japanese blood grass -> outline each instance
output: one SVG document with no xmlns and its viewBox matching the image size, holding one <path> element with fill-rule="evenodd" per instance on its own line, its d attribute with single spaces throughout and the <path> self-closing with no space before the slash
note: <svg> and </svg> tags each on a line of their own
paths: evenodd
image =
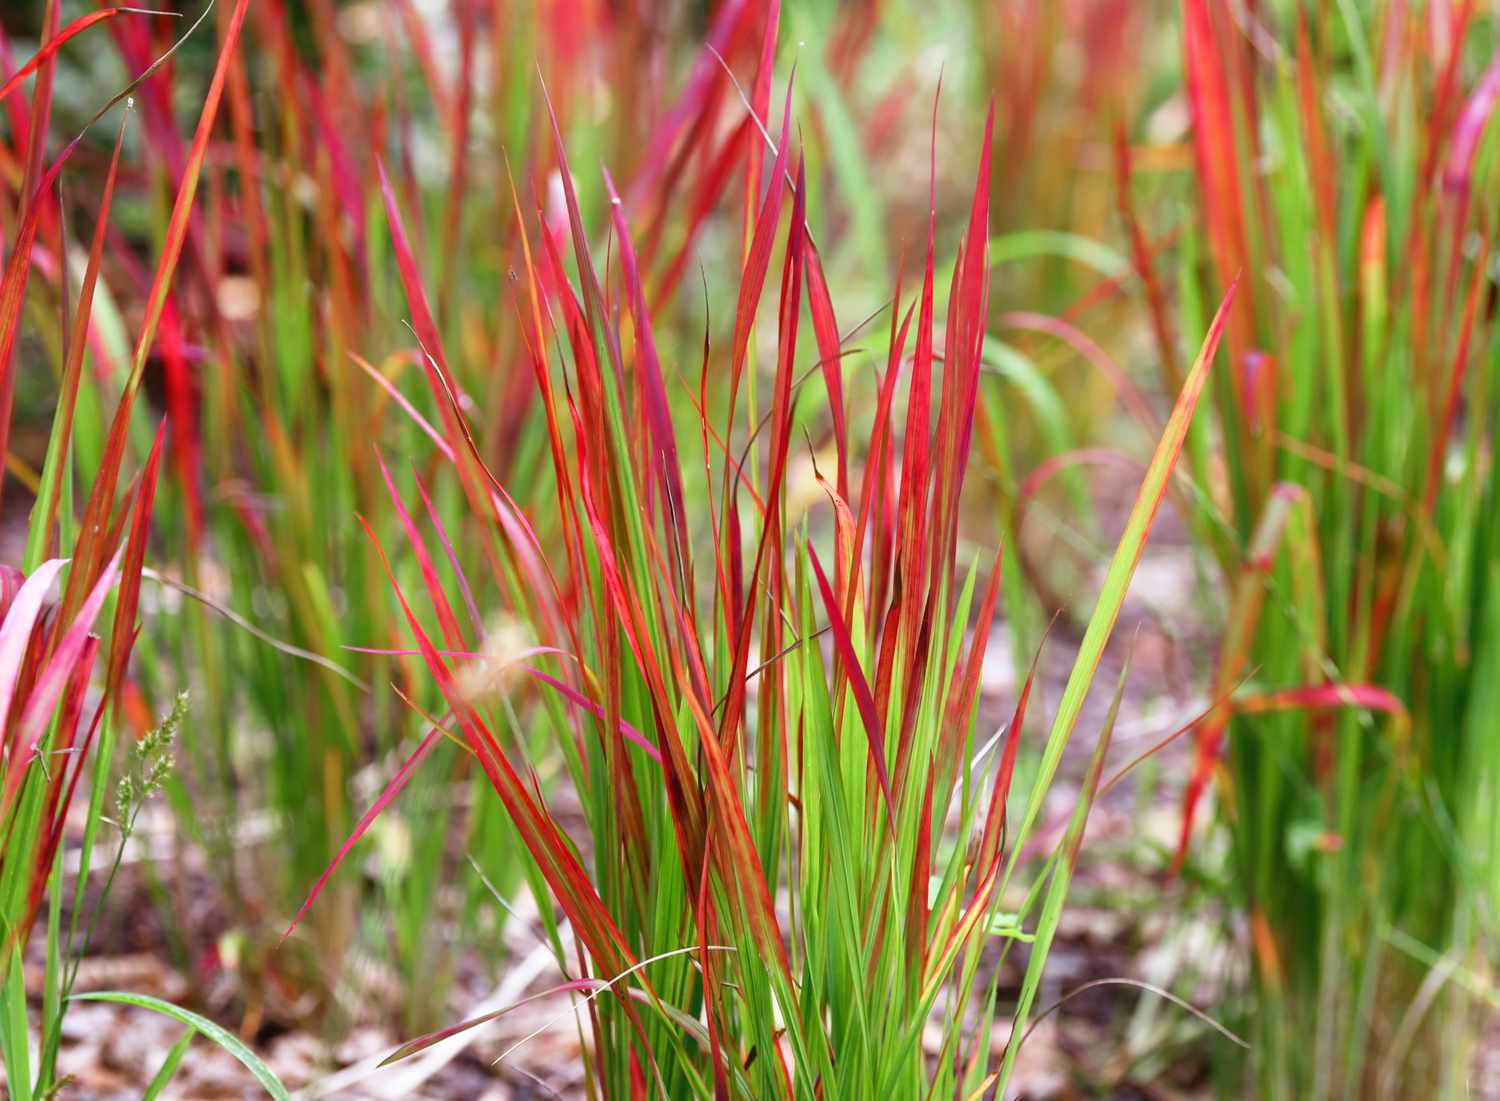
<svg viewBox="0 0 1500 1101">
<path fill-rule="evenodd" d="M 1018 1043 L 993 1060 L 991 1021 L 1005 1014 L 1019 1037 L 1031 1012 L 1109 740 L 1105 725 L 1063 842 L 1037 869 L 1020 863 L 1088 691 L 1208 373 L 1225 314 L 1215 320 L 1156 450 L 1095 608 L 1017 824 L 1007 828 L 1007 809 L 1028 692 L 1023 689 L 998 760 L 976 760 L 975 711 L 980 672 L 1001 585 L 998 554 L 981 591 L 977 566 L 957 567 L 958 514 L 987 325 L 990 156 L 988 130 L 942 327 L 935 316 L 935 196 L 929 201 L 925 267 L 915 302 L 894 294 L 887 352 L 846 386 L 845 350 L 806 215 L 804 163 L 792 153 L 789 97 L 766 180 L 758 152 L 747 158 L 743 260 L 728 345 L 690 350 L 660 342 L 623 205 L 611 206 L 608 272 L 597 268 L 555 123 L 568 226 L 527 251 L 515 303 L 548 431 L 556 501 L 524 511 L 482 461 L 391 185 L 382 177 L 395 251 L 439 424 L 432 435 L 490 539 L 484 555 L 495 586 L 535 637 L 527 692 L 510 685 L 502 702 L 468 689 L 481 642 L 456 612 L 398 483 L 389 490 L 422 576 L 423 613 L 394 573 L 393 591 L 446 710 L 340 852 L 341 860 L 444 734 L 468 748 L 522 840 L 545 923 L 568 991 L 586 991 L 587 1085 L 594 1096 L 978 1096 L 1005 1085 Z M 536 781 L 535 758 L 500 741 L 517 708 L 556 739 L 589 830 L 587 849 L 567 835 Z M 780 280 L 765 401 L 753 397 L 760 304 L 780 244 Z M 1000 1006 L 986 947 L 1007 955 L 1018 940 L 1032 943 L 1019 1004 Z M 689 436 L 679 437 L 667 389 L 690 385 L 672 361 L 701 356 Z M 750 101 L 761 119 L 769 112 L 773 22 Z M 797 436 L 825 432 L 828 479 L 798 453 Z M 564 546 L 549 555 L 537 537 L 531 513 L 551 514 Z M 408 1044 L 407 1055 L 489 1016 Z M 861 455 L 851 442 L 856 414 L 869 433 Z M 561 924 L 570 925 L 577 953 L 564 951 Z M 812 489 L 828 508 L 797 503 Z M 570 239 L 576 286 L 561 251 Z"/>
<path fill-rule="evenodd" d="M 401 394 L 423 365 L 403 317 L 375 161 L 387 159 L 391 189 L 407 210 L 408 247 L 434 276 L 433 317 L 451 337 L 453 392 L 500 414 L 486 419 L 475 440 L 490 467 L 536 502 L 553 496 L 549 439 L 525 351 L 523 320 L 500 308 L 523 257 L 508 193 L 488 185 L 512 164 L 523 179 L 544 182 L 557 166 L 531 65 L 543 65 L 572 148 L 620 166 L 624 201 L 638 221 L 643 292 L 655 310 L 671 305 L 724 206 L 738 203 L 743 164 L 764 155 L 758 128 L 742 109 L 732 75 L 756 65 L 775 9 L 739 0 L 719 4 L 701 35 L 688 16 L 577 4 L 456 3 L 436 16 L 404 1 L 380 8 L 374 32 L 354 33 L 333 5 L 257 0 L 244 27 L 245 49 L 231 54 L 204 194 L 188 224 L 183 270 L 164 307 L 155 353 L 173 422 L 158 527 L 170 557 L 157 572 L 193 600 L 171 595 L 141 646 L 143 691 L 163 699 L 189 674 L 196 689 L 196 730 L 171 793 L 185 839 L 208 850 L 237 921 L 231 935 L 251 1022 L 272 1008 L 271 986 L 329 994 L 351 945 L 394 960 L 407 981 L 406 1026 L 429 1026 L 445 995 L 445 929 L 471 928 L 485 894 L 471 876 L 458 914 L 439 889 L 462 863 L 455 832 L 505 893 L 519 877 L 503 815 L 492 801 L 467 797 L 480 776 L 446 746 L 375 835 L 378 905 L 364 909 L 357 880 L 340 879 L 297 943 L 276 950 L 262 914 L 285 912 L 353 828 L 358 804 L 394 770 L 390 733 L 412 721 L 391 682 L 421 710 L 443 710 L 441 697 L 403 646 L 404 623 L 383 595 L 378 562 L 348 517 L 360 513 L 385 540 L 401 537 L 370 439 L 394 453 L 422 453 L 426 430 L 410 417 L 389 415 L 397 403 L 440 422 L 442 404 Z M 831 45 L 815 111 L 845 165 L 862 136 L 840 130 L 873 27 L 871 9 L 856 7 L 815 24 Z M 142 137 L 150 154 L 144 199 L 175 189 L 185 157 L 172 107 L 198 94 L 192 69 L 186 63 L 156 72 L 141 88 Z M 438 570 L 492 575 L 495 563 L 471 531 L 470 492 L 435 474 L 435 455 L 422 468 L 443 544 Z M 151 59 L 150 22 L 114 33 L 115 48 L 133 73 Z M 553 515 L 536 516 L 537 541 L 550 552 L 563 544 Z M 606 209 L 603 179 L 586 180 L 579 201 L 584 210 Z M 111 290 L 127 303 L 145 292 L 125 278 Z M 103 431 L 80 430 L 80 451 L 91 453 Z M 504 636 L 504 613 L 472 633 Z M 410 587 L 423 575 L 406 559 L 397 574 Z M 223 36 L 229 11 L 221 4 L 213 19 Z"/>
<path fill-rule="evenodd" d="M 1222 446 L 1212 451 L 1207 433 L 1190 450 L 1194 475 L 1216 492 L 1200 513 L 1200 528 L 1221 559 L 1233 594 L 1215 696 L 1250 681 L 1201 725 L 1183 827 L 1184 858 L 1206 785 L 1215 773 L 1230 844 L 1233 891 L 1248 915 L 1255 998 L 1249 1010 L 1256 1096 L 1275 1098 L 1466 1096 L 1476 1030 L 1496 999 L 1491 985 L 1497 891 L 1497 678 L 1500 674 L 1495 446 L 1494 210 L 1478 200 L 1498 182 L 1491 116 L 1500 82 L 1495 23 L 1473 5 L 1289 4 L 1254 11 L 1216 0 L 1186 0 L 1181 10 L 1203 234 L 1189 239 L 1183 263 L 1184 319 L 1193 326 L 1201 290 L 1242 269 L 1250 274 L 1230 316 L 1225 359 L 1212 400 Z"/>
<path fill-rule="evenodd" d="M 147 700 L 164 700 L 189 679 L 195 688 L 195 728 L 169 791 L 185 844 L 205 849 L 236 919 L 221 956 L 237 961 L 249 1021 L 273 1012 L 271 987 L 329 995 L 352 945 L 395 962 L 413 992 L 404 1004 L 409 1027 L 431 1023 L 445 992 L 442 929 L 469 925 L 485 894 L 471 877 L 458 916 L 438 888 L 462 862 L 448 841 L 457 830 L 503 892 L 518 878 L 494 803 L 467 797 L 474 771 L 447 749 L 377 834 L 377 906 L 364 911 L 360 883 L 341 880 L 297 944 L 274 952 L 265 913 L 283 913 L 352 828 L 358 803 L 394 769 L 389 733 L 411 719 L 385 685 L 394 681 L 419 709 L 441 709 L 440 697 L 401 648 L 402 621 L 382 595 L 377 561 L 347 517 L 357 511 L 387 540 L 399 534 L 368 439 L 405 454 L 424 447 L 420 424 L 388 413 L 421 363 L 402 316 L 374 162 L 383 155 L 407 215 L 412 249 L 435 276 L 434 315 L 452 336 L 455 391 L 503 414 L 487 419 L 476 442 L 494 470 L 540 500 L 552 494 L 547 436 L 516 317 L 496 308 L 522 258 L 507 194 L 486 184 L 513 162 L 524 179 L 542 181 L 557 167 L 529 66 L 544 65 L 572 147 L 620 166 L 624 200 L 640 228 L 639 268 L 652 309 L 669 308 L 716 224 L 762 141 L 730 74 L 756 66 L 775 9 L 739 0 L 719 4 L 702 35 L 688 17 L 575 4 L 552 10 L 500 0 L 421 14 L 406 1 L 382 8 L 372 31 L 324 2 L 303 6 L 257 0 L 243 24 L 244 49 L 230 53 L 201 196 L 185 226 L 183 268 L 164 298 L 150 361 L 172 421 L 156 527 L 163 558 L 145 584 L 171 586 L 139 647 L 139 684 Z M 882 216 L 858 163 L 860 151 L 896 141 L 900 103 L 883 99 L 881 118 L 851 132 L 850 116 L 876 70 L 904 45 L 911 13 L 883 22 L 869 6 L 851 6 L 798 28 L 828 43 L 820 58 L 805 58 L 815 141 L 827 148 L 838 199 L 865 231 L 829 248 L 830 271 L 859 271 Z M 180 56 L 139 85 L 143 171 L 126 175 L 132 213 L 158 244 L 189 155 L 175 108 L 200 97 L 205 80 Z M 433 477 L 424 469 L 445 541 L 442 569 L 490 572 L 460 486 Z M 100 300 L 127 308 L 149 294 L 149 275 L 115 235 Z M 109 16 L 107 32 L 129 73 L 150 65 L 162 21 Z M 77 447 L 83 468 L 96 466 L 107 430 L 91 385 L 80 390 Z M 127 357 L 116 312 L 105 310 L 89 359 L 104 378 Z M 157 892 L 183 927 L 188 900 L 168 882 Z M 604 210 L 603 180 L 582 181 L 582 209 Z M 222 39 L 234 23 L 227 3 L 202 13 Z M 541 545 L 555 549 L 562 538 L 545 512 L 535 519 Z M 151 440 L 136 418 L 131 447 L 143 459 Z M 440 409 L 421 396 L 413 408 L 436 421 Z M 415 585 L 421 573 L 402 561 L 402 582 Z M 901 82 L 916 80 L 915 65 L 902 59 Z"/>
<path fill-rule="evenodd" d="M 437 888 L 461 861 L 447 843 L 456 827 L 503 892 L 517 879 L 502 821 L 488 800 L 465 812 L 473 771 L 447 751 L 378 835 L 378 921 L 359 929 L 361 886 L 340 881 L 299 943 L 273 954 L 265 913 L 282 913 L 351 829 L 360 798 L 392 770 L 389 736 L 406 714 L 384 685 L 393 681 L 424 710 L 441 700 L 400 647 L 402 622 L 382 596 L 377 562 L 346 517 L 357 510 L 388 540 L 398 531 L 368 439 L 405 454 L 423 447 L 420 425 L 388 412 L 420 359 L 403 324 L 374 163 L 383 154 L 408 215 L 413 250 L 435 275 L 434 312 L 457 347 L 452 368 L 459 392 L 504 414 L 486 420 L 477 444 L 500 476 L 529 487 L 527 501 L 551 494 L 547 435 L 516 318 L 500 309 L 521 251 L 505 190 L 484 186 L 512 160 L 523 178 L 540 182 L 557 166 L 529 65 L 543 64 L 574 151 L 609 156 L 640 234 L 639 268 L 652 309 L 669 308 L 718 222 L 762 143 L 730 74 L 757 65 L 774 8 L 736 0 L 720 4 L 701 33 L 689 16 L 571 4 L 554 10 L 500 0 L 424 14 L 403 0 L 358 34 L 333 5 L 257 0 L 240 23 L 231 4 L 200 8 L 191 31 L 243 37 L 244 49 L 229 52 L 197 201 L 182 230 L 183 265 L 164 293 L 148 357 L 171 421 L 156 523 L 159 558 L 146 587 L 169 586 L 137 649 L 139 689 L 158 706 L 189 680 L 195 689 L 195 725 L 169 789 L 184 844 L 207 850 L 236 920 L 220 956 L 237 961 L 250 1024 L 271 1008 L 271 986 L 328 995 L 352 944 L 393 959 L 409 982 L 408 1026 L 429 1023 L 445 995 L 439 931 L 454 924 Z M 46 59 L 110 41 L 128 73 L 138 75 L 136 135 L 146 155 L 121 180 L 131 238 L 112 228 L 82 372 L 72 432 L 80 469 L 95 470 L 107 443 L 107 401 L 126 375 L 130 352 L 123 322 L 154 290 L 134 252 L 137 235 L 160 247 L 192 156 L 177 112 L 202 98 L 209 80 L 182 54 L 158 68 L 163 17 L 111 8 L 62 29 L 6 86 L 12 90 Z M 854 4 L 835 13 L 796 12 L 798 34 L 828 44 L 803 64 L 814 148 L 825 148 L 835 195 L 860 229 L 828 247 L 831 277 L 882 268 L 882 209 L 859 158 L 899 141 L 903 102 L 883 90 L 899 57 L 898 84 L 909 89 L 922 76 L 907 52 L 913 14 Z M 490 571 L 467 528 L 465 492 L 430 475 L 434 510 L 460 569 Z M 187 971 L 187 897 L 169 881 L 155 885 Z M 45 312 L 33 328 L 63 379 L 66 329 Z M 127 453 L 144 463 L 152 434 L 133 417 Z M 603 179 L 582 181 L 582 209 L 604 210 Z M 851 122 L 876 85 L 882 90 L 868 126 Z M 468 877 L 461 926 L 485 897 Z M 535 519 L 542 546 L 561 545 L 546 514 Z M 482 226 L 487 248 L 465 247 Z M 405 584 L 421 576 L 403 561 Z"/>
<path fill-rule="evenodd" d="M 519 878 L 505 821 L 494 803 L 466 798 L 475 770 L 443 747 L 404 808 L 381 824 L 374 919 L 361 929 L 360 882 L 341 880 L 298 943 L 279 948 L 261 914 L 284 914 L 355 825 L 354 807 L 389 771 L 389 733 L 410 719 L 397 694 L 369 689 L 394 682 L 419 710 L 439 707 L 440 697 L 400 649 L 405 625 L 384 596 L 378 562 L 349 516 L 361 513 L 388 539 L 400 534 L 369 439 L 406 453 L 424 446 L 421 424 L 389 413 L 405 377 L 422 370 L 401 309 L 374 162 L 393 151 L 392 185 L 409 209 L 413 247 L 440 272 L 437 313 L 461 338 L 454 390 L 506 413 L 489 421 L 478 443 L 495 469 L 547 495 L 546 440 L 516 319 L 502 309 L 511 265 L 520 263 L 508 198 L 475 182 L 502 171 L 501 145 L 539 180 L 553 168 L 529 71 L 510 60 L 537 57 L 548 64 L 570 134 L 586 148 L 604 148 L 609 135 L 645 135 L 652 150 L 630 182 L 636 208 L 652 223 L 653 294 L 668 295 L 685 272 L 684 255 L 719 199 L 719 119 L 736 110 L 722 66 L 755 58 L 763 15 L 753 3 L 726 3 L 700 46 L 684 65 L 681 33 L 657 35 L 640 13 L 579 9 L 555 20 L 530 4 L 454 4 L 448 23 L 427 23 L 409 3 L 390 5 L 389 42 L 351 40 L 332 5 L 257 0 L 243 26 L 246 49 L 225 52 L 221 111 L 202 197 L 186 224 L 183 272 L 166 294 L 153 353 L 173 423 L 157 533 L 169 556 L 146 582 L 174 587 L 140 646 L 142 691 L 159 699 L 190 679 L 196 689 L 195 730 L 170 791 L 184 839 L 207 850 L 236 920 L 222 953 L 239 967 L 248 1028 L 275 1010 L 274 988 L 317 994 L 320 1020 L 336 1029 L 342 1014 L 327 1011 L 351 946 L 394 960 L 407 981 L 406 1026 L 428 1027 L 444 1001 L 448 930 L 471 922 L 483 894 L 473 877 L 456 908 L 442 884 L 462 858 L 449 844 L 456 831 L 503 892 Z M 188 160 L 173 106 L 202 93 L 188 64 L 157 70 L 139 87 L 147 170 L 139 204 L 176 191 Z M 433 481 L 430 512 L 444 539 L 444 570 L 486 570 L 459 485 Z M 114 47 L 133 74 L 150 65 L 155 40 L 148 20 L 114 34 Z M 642 42 L 667 65 L 689 68 L 678 100 L 643 86 Z M 113 297 L 130 303 L 146 293 L 123 250 Z M 460 53 L 455 73 L 435 65 L 433 35 L 451 32 Z M 88 466 L 104 435 L 101 423 L 82 416 L 78 436 Z M 608 74 L 614 113 L 595 121 L 596 63 Z M 470 226 L 502 226 L 483 252 L 465 247 Z M 417 162 L 432 137 L 443 147 L 439 173 Z M 241 27 L 222 3 L 214 13 L 221 40 Z M 573 47 L 577 32 L 601 48 L 585 59 Z M 750 127 L 739 124 L 726 148 L 743 149 Z M 170 231 L 165 209 L 150 226 L 159 241 Z M 558 538 L 543 519 L 538 536 L 550 547 Z M 401 575 L 411 585 L 422 577 L 408 562 Z M 168 902 L 187 902 L 167 883 Z"/>
</svg>

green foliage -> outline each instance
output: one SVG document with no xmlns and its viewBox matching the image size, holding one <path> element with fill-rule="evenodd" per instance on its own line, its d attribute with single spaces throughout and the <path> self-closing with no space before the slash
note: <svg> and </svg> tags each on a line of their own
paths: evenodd
<svg viewBox="0 0 1500 1101">
<path fill-rule="evenodd" d="M 1493 213 L 1476 200 L 1495 183 L 1491 116 L 1500 68 L 1473 64 L 1494 52 L 1494 25 L 1466 4 L 1433 19 L 1431 50 L 1417 11 L 1395 4 L 1282 5 L 1259 26 L 1256 46 L 1224 3 L 1195 0 L 1184 5 L 1184 37 L 1204 241 L 1216 282 L 1246 272 L 1214 401 L 1222 449 L 1194 456 L 1198 482 L 1219 488 L 1204 533 L 1220 522 L 1236 550 L 1220 555 L 1234 596 L 1214 694 L 1238 693 L 1202 725 L 1185 829 L 1217 763 L 1240 901 L 1249 915 L 1256 993 L 1253 1016 L 1257 1094 L 1264 1097 L 1465 1096 L 1481 1005 L 1442 969 L 1483 972 L 1494 947 L 1494 800 L 1500 768 L 1489 733 L 1500 726 L 1488 686 L 1494 682 L 1495 549 L 1500 527 L 1493 472 L 1497 346 L 1491 321 Z M 1256 54 L 1274 46 L 1278 64 L 1258 64 Z"/>
<path fill-rule="evenodd" d="M 290 1094 L 259 1057 L 231 1032 L 198 1014 L 152 996 L 120 991 L 95 991 L 73 995 L 71 1001 L 100 1001 L 147 1009 L 178 1020 L 188 1027 L 188 1032 L 169 1053 L 162 1067 L 168 1078 L 179 1062 L 188 1042 L 194 1034 L 202 1034 L 246 1067 L 274 1101 L 290 1101 Z M 154 1092 L 160 1089 L 160 1085 L 153 1083 L 150 1089 Z"/>
</svg>

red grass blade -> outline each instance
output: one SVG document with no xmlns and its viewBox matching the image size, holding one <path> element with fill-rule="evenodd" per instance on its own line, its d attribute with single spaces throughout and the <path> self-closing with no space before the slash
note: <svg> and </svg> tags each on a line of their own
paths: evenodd
<svg viewBox="0 0 1500 1101">
<path fill-rule="evenodd" d="M 416 770 L 442 737 L 442 732 L 435 727 L 428 731 L 414 752 L 410 755 L 371 806 L 367 809 L 317 880 L 280 939 L 283 943 L 294 931 L 306 915 L 339 866 L 377 818 L 402 791 Z"/>
<path fill-rule="evenodd" d="M 582 693 L 577 691 L 558 679 L 538 669 L 527 667 L 526 672 L 554 689 L 571 703 L 593 715 L 602 721 L 606 721 L 605 710 Z M 659 764 L 663 763 L 660 750 L 640 731 L 622 718 L 618 723 L 620 732 L 630 741 L 640 748 Z"/>
<path fill-rule="evenodd" d="M 633 245 L 623 214 L 621 201 L 606 170 L 604 175 L 611 204 L 611 217 L 620 249 L 620 258 L 636 342 L 636 374 L 653 440 L 652 458 L 669 509 L 663 519 L 677 542 L 678 563 L 685 572 L 689 556 L 680 461 L 671 420 L 670 410 Z"/>
<path fill-rule="evenodd" d="M 128 111 L 122 118 L 100 200 L 96 227 L 78 297 L 78 302 L 71 329 L 61 391 L 57 402 L 58 436 L 64 448 L 70 447 L 83 362 L 92 315 L 92 305 L 101 263 L 128 116 Z M 61 493 L 61 483 L 67 464 L 57 462 L 51 483 L 44 488 L 41 499 L 44 510 L 40 522 L 45 533 L 44 543 L 50 542 Z"/>
<path fill-rule="evenodd" d="M 1483 134 L 1500 98 L 1500 54 L 1496 54 L 1480 82 L 1465 104 L 1455 125 L 1448 159 L 1443 174 L 1443 189 L 1456 205 L 1452 226 L 1454 237 L 1448 280 L 1448 296 L 1451 301 L 1453 287 L 1462 255 L 1461 236 L 1464 231 L 1470 194 L 1474 163 Z"/>
<path fill-rule="evenodd" d="M 870 754 L 887 808 L 886 823 L 895 844 L 895 810 L 884 746 L 884 726 L 880 721 L 869 685 L 862 670 L 846 623 L 814 548 L 809 544 L 808 552 L 829 621 L 844 673 L 854 694 L 866 731 Z"/>
<path fill-rule="evenodd" d="M 814 327 L 833 425 L 837 460 L 837 486 L 839 497 L 848 500 L 848 449 L 846 416 L 844 406 L 840 336 L 820 256 L 814 243 L 808 240 L 806 269 L 809 307 Z"/>
<path fill-rule="evenodd" d="M 1019 696 L 1007 731 L 1005 744 L 995 778 L 980 844 L 976 878 L 981 881 L 987 880 L 1000 862 L 1006 831 L 1006 810 L 1029 698 L 1034 683 L 1041 652 L 1038 648 Z"/>
<path fill-rule="evenodd" d="M 1183 11 L 1188 97 L 1193 113 L 1194 147 L 1199 179 L 1204 181 L 1204 202 L 1210 242 L 1221 280 L 1225 282 L 1249 265 L 1245 218 L 1246 205 L 1240 192 L 1240 180 L 1246 177 L 1240 166 L 1231 91 L 1231 80 L 1226 68 L 1209 0 L 1185 0 Z M 1231 356 L 1237 363 L 1252 345 L 1253 295 L 1247 287 L 1243 299 L 1230 317 Z"/>
<path fill-rule="evenodd" d="M 401 524 L 416 557 L 423 580 L 434 606 L 445 639 L 452 650 L 462 650 L 466 645 L 425 543 L 417 529 L 377 447 L 376 458 L 378 467 Z"/>
<path fill-rule="evenodd" d="M 129 14 L 149 16 L 175 16 L 180 13 L 125 7 L 109 7 L 87 14 L 77 19 L 48 39 L 31 59 L 13 74 L 0 88 L 0 101 L 16 91 L 25 80 L 35 72 L 41 64 L 49 59 L 73 38 L 94 26 L 120 15 Z"/>
<path fill-rule="evenodd" d="M 146 550 L 166 423 L 165 418 L 160 424 L 137 490 L 134 517 L 130 537 L 126 546 L 109 652 L 106 694 L 117 716 L 123 701 L 122 687 L 136 632 L 135 622 Z"/>
<path fill-rule="evenodd" d="M 945 791 L 951 784 L 959 753 L 977 700 L 984 659 L 996 612 L 1002 576 L 1003 544 L 997 551 L 991 567 L 990 578 L 975 624 L 973 637 L 957 689 L 953 696 L 947 718 L 948 728 L 939 741 L 938 761 L 942 763 L 943 773 L 940 779 Z"/>
</svg>

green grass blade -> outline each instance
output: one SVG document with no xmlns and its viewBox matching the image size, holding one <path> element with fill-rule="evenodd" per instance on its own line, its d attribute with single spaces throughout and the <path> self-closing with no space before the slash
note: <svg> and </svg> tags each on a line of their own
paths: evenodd
<svg viewBox="0 0 1500 1101">
<path fill-rule="evenodd" d="M 186 1025 L 192 1030 L 202 1034 L 246 1067 L 274 1101 L 291 1101 L 291 1096 L 284 1085 L 256 1054 L 234 1035 L 216 1023 L 198 1014 L 153 996 L 120 991 L 101 991 L 72 995 L 69 1001 L 99 1001 L 143 1008 L 172 1018 Z"/>
<path fill-rule="evenodd" d="M 193 1040 L 197 1034 L 197 1030 L 189 1026 L 170 1050 L 142 1096 L 141 1101 L 154 1101 L 175 1074 Z"/>
<path fill-rule="evenodd" d="M 1222 301 L 1149 465 L 1110 566 L 1060 702 L 1016 838 L 1005 878 L 1007 883 L 1038 814 L 1074 727 L 1120 610 L 1185 438 L 1233 303 L 1235 291 L 1233 284 Z"/>
</svg>

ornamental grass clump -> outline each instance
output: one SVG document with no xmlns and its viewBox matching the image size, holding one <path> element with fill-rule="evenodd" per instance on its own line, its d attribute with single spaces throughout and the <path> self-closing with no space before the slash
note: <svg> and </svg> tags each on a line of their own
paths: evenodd
<svg viewBox="0 0 1500 1101">
<path fill-rule="evenodd" d="M 668 340 L 643 281 L 625 203 L 612 194 L 605 245 L 590 240 L 557 129 L 562 212 L 529 233 L 513 299 L 547 431 L 556 499 L 524 507 L 487 467 L 391 187 L 383 202 L 437 423 L 425 428 L 486 532 L 486 575 L 470 582 L 426 508 L 427 484 L 379 460 L 422 585 L 392 585 L 415 646 L 442 695 L 442 712 L 339 854 L 340 860 L 442 739 L 464 745 L 516 828 L 562 978 L 586 1039 L 588 1087 L 595 1096 L 980 1096 L 1008 1079 L 1026 1030 L 1098 783 L 1115 711 L 1101 728 L 1071 816 L 1037 862 L 1023 861 L 1183 441 L 1224 321 L 1220 315 L 1191 370 L 1140 488 L 1028 787 L 1011 792 L 1031 682 L 1026 680 L 997 749 L 976 732 L 976 693 L 1000 591 L 999 548 L 977 562 L 960 562 L 960 510 L 987 325 L 990 139 L 985 131 L 968 219 L 942 301 L 935 261 L 936 199 L 930 196 L 920 287 L 892 295 L 885 347 L 872 357 L 847 347 L 806 212 L 806 176 L 787 102 L 777 127 L 770 118 L 774 20 L 748 100 L 760 135 L 739 162 L 747 196 L 737 285 L 727 296 L 710 288 L 702 343 Z M 537 778 L 541 763 L 515 733 L 542 725 L 565 763 L 587 832 L 570 835 Z M 489 591 L 531 635 L 504 655 L 511 677 L 476 679 L 501 691 L 473 692 L 472 667 L 497 660 L 472 597 Z M 1019 1000 L 999 1002 L 994 956 L 1027 955 Z M 532 516 L 546 511 L 562 535 L 559 549 L 540 543 Z M 414 1041 L 391 1058 L 406 1056 L 495 1014 Z M 774 290 L 774 317 L 761 316 L 765 291 Z"/>
</svg>

